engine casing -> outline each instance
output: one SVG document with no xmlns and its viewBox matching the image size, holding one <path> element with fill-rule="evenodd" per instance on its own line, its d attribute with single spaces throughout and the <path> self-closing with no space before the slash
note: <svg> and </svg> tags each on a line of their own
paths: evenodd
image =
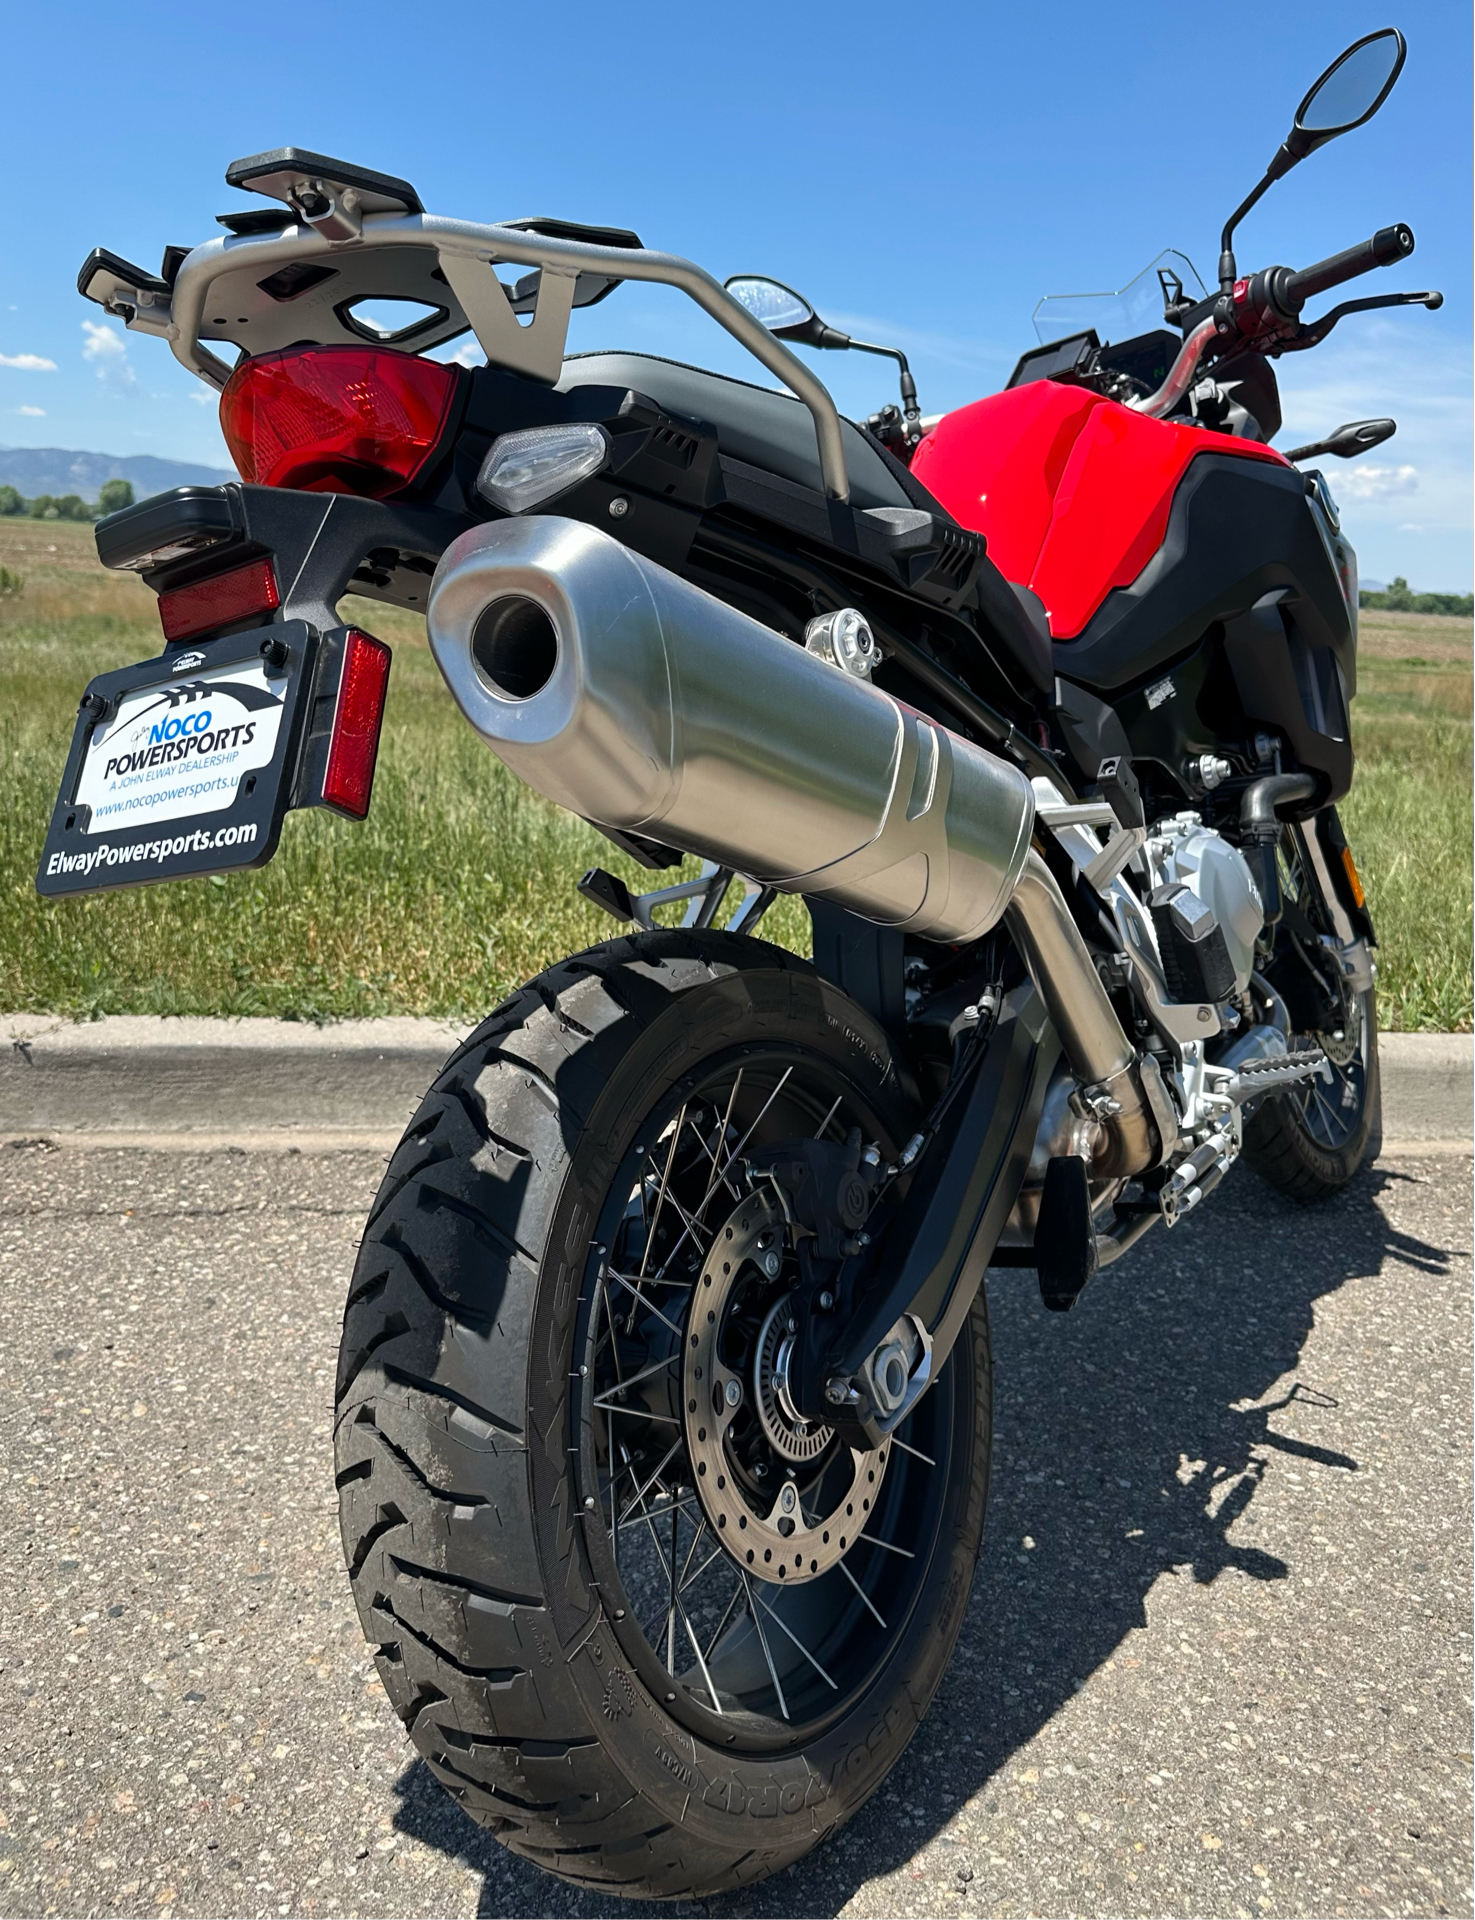
<svg viewBox="0 0 1475 1920">
<path fill-rule="evenodd" d="M 1150 863 L 1155 885 L 1184 884 L 1211 910 L 1221 928 L 1234 970 L 1236 992 L 1245 991 L 1253 969 L 1255 944 L 1264 924 L 1263 906 L 1250 869 L 1239 850 L 1212 829 L 1205 827 L 1197 813 L 1184 813 L 1156 825 L 1144 851 Z"/>
</svg>

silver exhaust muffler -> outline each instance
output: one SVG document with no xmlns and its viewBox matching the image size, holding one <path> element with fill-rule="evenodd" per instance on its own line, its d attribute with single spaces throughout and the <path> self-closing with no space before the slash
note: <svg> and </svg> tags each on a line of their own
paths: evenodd
<svg viewBox="0 0 1475 1920">
<path fill-rule="evenodd" d="M 426 616 L 433 653 L 455 699 L 475 731 L 534 790 L 599 826 L 646 835 L 785 891 L 829 899 L 873 921 L 944 942 L 968 942 L 1008 917 L 1074 1069 L 1092 1088 L 1112 1170 L 1125 1174 L 1151 1164 L 1169 1140 L 1166 1094 L 1155 1102 L 1052 875 L 1031 849 L 1034 795 L 1024 772 L 922 716 L 868 682 L 848 675 L 590 526 L 556 516 L 506 519 L 467 531 L 446 550 L 434 577 Z"/>
<path fill-rule="evenodd" d="M 1014 891 L 1030 847 L 1035 801 L 1025 773 L 761 625 L 594 528 L 560 517 L 503 520 L 470 530 L 450 545 L 437 568 L 426 612 L 432 651 L 463 714 L 495 753 L 531 788 L 599 826 L 639 833 L 734 869 L 781 890 L 827 898 L 874 921 L 947 942 L 971 941 L 997 924 Z"/>
</svg>

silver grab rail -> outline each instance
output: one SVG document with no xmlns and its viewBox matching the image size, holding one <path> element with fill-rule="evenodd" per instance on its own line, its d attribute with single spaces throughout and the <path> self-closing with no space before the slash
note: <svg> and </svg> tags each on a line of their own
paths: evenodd
<svg viewBox="0 0 1475 1920">
<path fill-rule="evenodd" d="M 369 214 L 351 239 L 330 239 L 304 223 L 276 235 L 218 237 L 194 249 L 177 270 L 166 337 L 177 359 L 211 386 L 223 387 L 231 369 L 198 338 L 209 288 L 216 279 L 247 264 L 268 271 L 287 262 L 341 255 L 368 247 L 418 245 L 436 249 L 442 269 L 490 362 L 505 363 L 510 349 L 515 367 L 554 382 L 558 377 L 577 275 L 584 272 L 669 285 L 681 290 L 740 342 L 807 407 L 813 418 L 826 494 L 838 502 L 849 501 L 849 488 L 840 418 L 826 386 L 705 271 L 690 260 L 653 250 L 616 248 L 428 214 Z M 521 326 L 493 269 L 497 262 L 541 267 L 544 277 L 532 326 Z"/>
</svg>

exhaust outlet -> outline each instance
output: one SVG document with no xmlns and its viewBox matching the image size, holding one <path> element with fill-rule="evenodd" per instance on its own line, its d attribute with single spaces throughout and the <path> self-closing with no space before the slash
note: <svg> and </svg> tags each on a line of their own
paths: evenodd
<svg viewBox="0 0 1475 1920">
<path fill-rule="evenodd" d="M 447 684 L 471 726 L 515 774 L 547 798 L 602 827 L 642 833 L 786 891 L 825 897 L 876 922 L 947 942 L 976 939 L 1000 920 L 1029 853 L 1035 801 L 1025 773 L 841 671 L 594 528 L 555 516 L 507 519 L 469 530 L 449 547 L 437 568 L 426 612 L 431 646 Z"/>
</svg>

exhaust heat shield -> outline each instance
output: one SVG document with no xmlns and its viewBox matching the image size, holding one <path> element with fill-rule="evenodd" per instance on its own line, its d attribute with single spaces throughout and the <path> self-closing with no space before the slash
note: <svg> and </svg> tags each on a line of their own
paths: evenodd
<svg viewBox="0 0 1475 1920">
<path fill-rule="evenodd" d="M 515 773 L 538 792 L 598 825 L 646 835 L 787 891 L 825 897 L 870 919 L 947 942 L 976 938 L 995 924 L 1011 897 L 1030 845 L 1034 795 L 1024 773 L 733 609 L 596 529 L 566 518 L 505 519 L 467 531 L 448 548 L 437 569 L 426 613 L 432 649 L 452 693 L 473 728 Z"/>
</svg>

